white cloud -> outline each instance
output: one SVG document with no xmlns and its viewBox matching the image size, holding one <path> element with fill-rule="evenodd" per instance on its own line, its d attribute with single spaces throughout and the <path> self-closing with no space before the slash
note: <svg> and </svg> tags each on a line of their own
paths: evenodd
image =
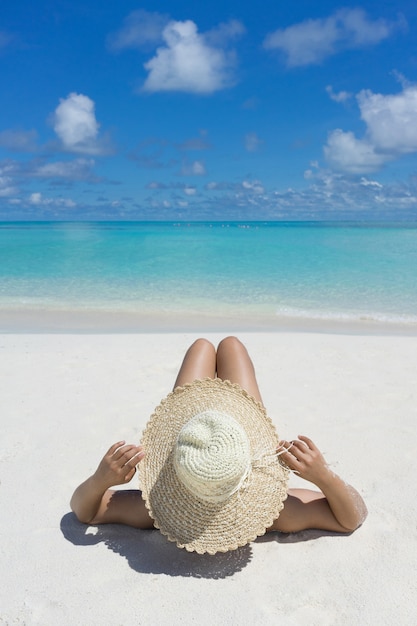
<svg viewBox="0 0 417 626">
<path fill-rule="evenodd" d="M 383 184 L 370 175 L 354 176 L 321 168 L 317 162 L 311 162 L 308 177 L 308 182 L 304 188 L 265 189 L 262 181 L 244 180 L 239 183 L 229 181 L 211 182 L 205 186 L 206 196 L 199 199 L 199 207 L 206 206 L 209 215 L 221 217 L 225 214 L 238 217 L 250 215 L 259 219 L 339 219 L 348 219 L 352 216 L 378 217 L 382 219 L 398 218 L 415 219 L 417 214 L 417 176 L 400 184 Z"/>
<path fill-rule="evenodd" d="M 240 182 L 228 182 L 224 181 L 220 182 L 216 181 L 211 181 L 204 186 L 207 191 L 221 191 L 226 192 L 231 191 L 238 195 L 243 193 L 246 195 L 259 195 L 265 193 L 265 189 L 261 181 L 257 180 L 247 180 L 247 179 Z"/>
<path fill-rule="evenodd" d="M 365 139 L 357 139 L 352 132 L 345 132 L 338 129 L 331 132 L 324 150 L 325 156 L 328 162 L 336 169 L 346 172 L 357 174 L 370 172 L 374 171 L 383 165 L 386 160 L 383 155 L 376 154 L 374 148 L 370 142 Z"/>
<path fill-rule="evenodd" d="M 164 29 L 162 35 L 165 45 L 157 49 L 155 56 L 143 66 L 149 73 L 144 85 L 144 89 L 150 92 L 165 91 L 181 91 L 194 93 L 207 94 L 229 87 L 233 84 L 233 71 L 235 64 L 235 55 L 231 52 L 209 42 L 213 39 L 213 30 L 209 37 L 199 34 L 195 23 L 190 20 L 185 21 L 170 21 Z M 237 36 L 236 27 L 233 27 L 227 36 Z M 222 40 L 226 38 L 226 32 L 223 24 Z"/>
<path fill-rule="evenodd" d="M 201 161 L 194 161 L 192 164 L 192 173 L 195 175 L 205 175 L 206 171 L 204 163 Z"/>
<path fill-rule="evenodd" d="M 234 39 L 243 35 L 246 31 L 244 26 L 239 20 L 230 20 L 229 22 L 221 23 L 216 27 L 205 34 L 205 39 L 208 44 L 216 46 L 226 45 L 230 39 Z"/>
<path fill-rule="evenodd" d="M 312 64 L 317 63 L 326 57 L 334 53 L 334 43 L 338 38 L 336 25 L 334 19 L 329 18 L 325 20 L 309 20 L 284 29 L 279 29 L 273 33 L 269 34 L 264 41 L 264 47 L 269 50 L 279 49 L 286 54 L 288 66 L 292 67 Z"/>
<path fill-rule="evenodd" d="M 76 203 L 72 199 L 62 198 L 46 198 L 39 192 L 32 192 L 29 197 L 29 204 L 39 207 L 64 208 L 72 208 L 76 207 Z"/>
<path fill-rule="evenodd" d="M 34 167 L 33 175 L 40 178 L 59 179 L 65 179 L 73 181 L 78 180 L 97 180 L 93 173 L 93 170 L 95 163 L 94 159 L 79 158 L 72 161 L 58 161 L 42 164 Z"/>
<path fill-rule="evenodd" d="M 352 173 L 365 173 L 375 171 L 386 163 L 409 153 L 417 152 L 417 86 L 406 86 L 401 93 L 393 95 L 375 94 L 368 90 L 361 91 L 357 97 L 362 120 L 366 123 L 366 131 L 364 137 L 359 139 L 351 132 L 345 132 L 339 129 L 331 132 L 324 150 L 326 158 L 331 166 L 342 171 Z"/>
<path fill-rule="evenodd" d="M 372 187 L 378 189 L 383 189 L 383 185 L 378 182 L 379 181 L 370 180 L 364 177 L 363 176 L 360 180 L 359 184 L 365 187 Z"/>
<path fill-rule="evenodd" d="M 188 196 L 193 196 L 197 194 L 197 189 L 195 186 L 187 184 L 177 182 L 171 183 L 165 183 L 156 181 L 152 181 L 146 185 L 146 189 L 148 189 L 157 192 L 174 190 L 176 192 L 181 191 L 179 192 L 183 193 Z"/>
<path fill-rule="evenodd" d="M 0 196 L 14 196 L 20 193 L 19 188 L 20 185 L 25 185 L 34 180 L 41 180 L 55 186 L 64 183 L 67 185 L 78 182 L 98 183 L 102 181 L 94 172 L 94 167 L 95 163 L 94 159 L 80 158 L 67 161 L 61 161 L 47 162 L 39 158 L 27 162 L 10 159 L 0 165 Z"/>
<path fill-rule="evenodd" d="M 263 142 L 263 140 L 259 138 L 259 137 L 256 132 L 246 133 L 244 140 L 245 144 L 245 149 L 249 152 L 255 152 L 259 149 Z"/>
<path fill-rule="evenodd" d="M 402 17 L 395 23 L 380 19 L 371 21 L 361 8 L 355 9 L 342 9 L 337 11 L 332 15 L 326 18 L 312 19 L 293 25 L 285 29 L 279 29 L 267 36 L 264 41 L 264 48 L 272 50 L 280 50 L 286 55 L 287 65 L 291 67 L 302 66 L 321 63 L 325 58 L 347 49 L 354 49 L 377 44 L 391 35 L 396 28 L 404 26 L 405 22 Z"/>
<path fill-rule="evenodd" d="M 309 187 L 304 190 L 280 192 L 275 192 L 274 196 L 281 205 L 291 207 L 293 211 L 298 208 L 302 210 L 311 209 L 311 215 L 322 215 L 326 212 L 334 215 L 346 213 L 369 212 L 369 214 L 394 217 L 398 215 L 414 215 L 417 208 L 417 183 L 412 180 L 407 183 L 384 185 L 377 181 L 363 176 L 359 178 L 318 168 Z"/>
<path fill-rule="evenodd" d="M 360 107 L 361 115 L 367 126 L 367 133 L 371 141 L 377 150 L 393 155 L 403 154 L 417 151 L 417 86 L 406 87 L 400 94 L 390 95 L 375 94 L 368 90 L 360 92 L 357 99 Z"/>
<path fill-rule="evenodd" d="M 257 194 L 262 194 L 266 191 L 265 190 L 261 182 L 262 181 L 256 180 L 250 181 L 245 179 L 242 183 L 242 188 L 247 192 Z"/>
<path fill-rule="evenodd" d="M 29 202 L 32 204 L 38 205 L 42 203 L 42 194 L 39 192 L 35 192 L 31 194 L 29 198 Z"/>
<path fill-rule="evenodd" d="M 0 171 L 0 197 L 7 197 L 13 195 L 18 192 L 17 188 L 13 185 L 13 182 L 11 178 L 7 176 L 2 176 Z"/>
<path fill-rule="evenodd" d="M 208 190 L 215 190 L 222 189 L 221 185 L 222 184 L 214 181 L 211 181 L 205 185 L 205 189 Z"/>
<path fill-rule="evenodd" d="M 83 153 L 96 154 L 102 151 L 97 142 L 99 126 L 95 116 L 95 103 L 87 96 L 75 93 L 71 93 L 66 99 L 60 99 L 60 103 L 56 109 L 54 115 L 54 130 L 65 148 L 71 151 Z"/>
<path fill-rule="evenodd" d="M 206 169 L 203 161 L 196 160 L 189 164 L 188 163 L 184 163 L 181 169 L 180 175 L 185 176 L 201 176 L 206 174 Z"/>
<path fill-rule="evenodd" d="M 136 10 L 129 14 L 125 19 L 122 27 L 116 32 L 108 37 L 108 46 L 113 51 L 117 51 L 125 49 L 140 48 L 161 43 L 163 30 L 169 20 L 169 16 L 144 10 Z"/>
<path fill-rule="evenodd" d="M 327 86 L 326 87 L 326 91 L 331 99 L 332 100 L 339 103 L 344 102 L 345 102 L 352 97 L 351 93 L 346 91 L 334 92 L 333 87 L 329 85 Z"/>
<path fill-rule="evenodd" d="M 16 171 L 16 164 L 12 161 L 7 161 L 3 164 L 0 164 L 0 197 L 9 197 L 19 192 L 15 184 L 13 177 Z"/>
</svg>

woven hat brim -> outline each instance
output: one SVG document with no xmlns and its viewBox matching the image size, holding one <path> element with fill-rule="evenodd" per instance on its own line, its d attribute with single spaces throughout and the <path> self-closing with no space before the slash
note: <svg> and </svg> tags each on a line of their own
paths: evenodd
<svg viewBox="0 0 417 626">
<path fill-rule="evenodd" d="M 279 515 L 287 495 L 288 470 L 274 454 L 279 440 L 274 426 L 263 406 L 238 385 L 218 379 L 206 378 L 177 388 L 166 397 L 154 411 L 144 431 L 141 443 L 146 453 L 140 465 L 140 480 L 143 498 L 156 527 L 171 541 L 175 542 L 179 547 L 202 554 L 230 551 L 244 545 L 265 533 L 267 529 Z M 252 458 L 257 460 L 243 488 L 224 503 L 209 503 L 193 496 L 178 479 L 173 462 L 173 453 L 178 434 L 184 424 L 197 414 L 210 409 L 226 413 L 238 421 L 245 430 L 249 440 Z"/>
</svg>

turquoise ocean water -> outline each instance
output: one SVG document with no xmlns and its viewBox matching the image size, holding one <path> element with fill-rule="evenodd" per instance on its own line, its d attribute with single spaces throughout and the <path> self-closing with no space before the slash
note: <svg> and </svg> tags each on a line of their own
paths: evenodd
<svg viewBox="0 0 417 626">
<path fill-rule="evenodd" d="M 130 312 L 149 314 L 159 313 L 181 315 L 196 314 L 238 317 L 262 317 L 335 320 L 369 320 L 417 324 L 417 225 L 388 226 L 309 223 L 195 223 L 187 224 L 135 222 L 65 223 L 0 223 L 0 310 L 30 310 L 34 309 Z"/>
</svg>

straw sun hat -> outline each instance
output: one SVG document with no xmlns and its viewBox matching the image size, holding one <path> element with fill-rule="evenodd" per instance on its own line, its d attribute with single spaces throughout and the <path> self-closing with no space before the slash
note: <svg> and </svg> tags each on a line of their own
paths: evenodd
<svg viewBox="0 0 417 626">
<path fill-rule="evenodd" d="M 263 406 L 238 385 L 218 379 L 205 378 L 177 388 L 167 396 L 155 410 L 146 426 L 141 443 L 147 453 L 140 465 L 140 479 L 143 498 L 156 527 L 179 547 L 202 554 L 221 552 L 236 549 L 261 536 L 279 515 L 287 494 L 288 469 L 283 466 L 275 453 L 278 442 L 276 431 Z"/>
</svg>

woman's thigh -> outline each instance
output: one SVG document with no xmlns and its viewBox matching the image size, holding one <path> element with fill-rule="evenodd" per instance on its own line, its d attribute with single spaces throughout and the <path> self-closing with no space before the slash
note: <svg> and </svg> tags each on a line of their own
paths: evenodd
<svg viewBox="0 0 417 626">
<path fill-rule="evenodd" d="M 224 380 L 229 380 L 234 383 L 237 383 L 262 404 L 262 400 L 256 378 L 254 367 L 246 348 L 240 340 L 235 337 L 228 337 L 220 342 L 217 351 L 217 373 L 218 377 Z"/>
<path fill-rule="evenodd" d="M 187 383 L 190 383 L 197 379 L 202 379 L 206 377 L 214 378 L 216 375 L 216 354 L 215 347 L 207 339 L 198 339 L 190 346 L 185 355 L 176 380 L 174 387 L 181 386 Z"/>
</svg>

